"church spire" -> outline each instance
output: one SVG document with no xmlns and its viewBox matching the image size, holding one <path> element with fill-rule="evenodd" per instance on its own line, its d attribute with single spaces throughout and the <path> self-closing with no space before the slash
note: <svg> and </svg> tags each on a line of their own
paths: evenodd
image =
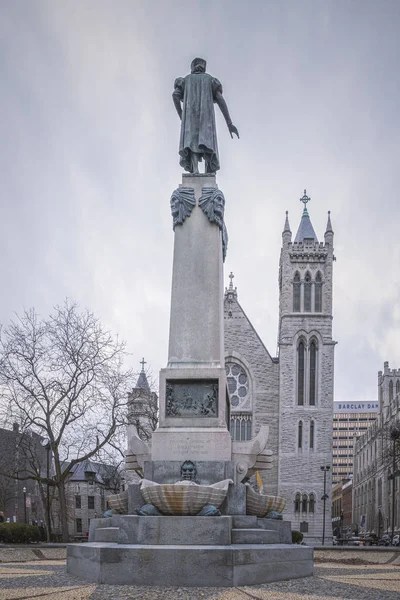
<svg viewBox="0 0 400 600">
<path fill-rule="evenodd" d="M 139 389 L 143 390 L 148 393 L 150 393 L 150 388 L 145 371 L 144 370 L 144 366 L 146 363 L 142 357 L 142 361 L 140 361 L 142 368 L 140 373 L 136 384 L 135 389 Z"/>
<path fill-rule="evenodd" d="M 292 234 L 289 223 L 288 216 L 288 211 L 286 211 L 286 215 L 284 227 L 282 234 L 283 243 L 287 243 L 291 242 Z"/>
<path fill-rule="evenodd" d="M 312 199 L 306 195 L 308 194 L 304 188 L 304 194 L 300 200 L 304 205 L 303 213 L 299 227 L 294 241 L 297 243 L 311 242 L 313 243 L 318 242 L 318 240 L 311 222 L 307 208 L 307 203 Z"/>
<path fill-rule="evenodd" d="M 334 233 L 332 227 L 330 215 L 330 211 L 328 211 L 328 219 L 325 233 L 324 238 L 325 236 L 325 242 L 328 243 L 332 244 L 333 242 L 333 237 Z"/>
</svg>

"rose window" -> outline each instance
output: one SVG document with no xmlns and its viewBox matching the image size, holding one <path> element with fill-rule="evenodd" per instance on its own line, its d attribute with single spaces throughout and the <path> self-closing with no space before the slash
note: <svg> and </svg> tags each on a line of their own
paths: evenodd
<svg viewBox="0 0 400 600">
<path fill-rule="evenodd" d="M 248 395 L 249 391 L 249 384 L 248 377 L 244 369 L 239 364 L 231 362 L 227 362 L 225 366 L 226 370 L 228 389 L 230 395 L 230 399 L 232 407 L 236 407 L 244 401 Z"/>
</svg>

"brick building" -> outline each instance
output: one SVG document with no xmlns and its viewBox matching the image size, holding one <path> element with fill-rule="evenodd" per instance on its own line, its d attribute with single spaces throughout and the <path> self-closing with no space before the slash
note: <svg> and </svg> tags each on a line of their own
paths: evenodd
<svg viewBox="0 0 400 600">
<path fill-rule="evenodd" d="M 11 521 L 31 523 L 45 521 L 45 514 L 44 507 L 45 501 L 44 490 L 40 488 L 40 484 L 36 481 L 22 478 L 38 473 L 44 478 L 46 474 L 46 451 L 41 444 L 42 437 L 32 432 L 21 432 L 17 423 L 13 424 L 13 429 L 0 428 L 0 470 L 6 474 L 16 474 L 18 478 L 8 477 L 0 474 L 0 509 L 4 514 L 5 518 Z"/>
</svg>

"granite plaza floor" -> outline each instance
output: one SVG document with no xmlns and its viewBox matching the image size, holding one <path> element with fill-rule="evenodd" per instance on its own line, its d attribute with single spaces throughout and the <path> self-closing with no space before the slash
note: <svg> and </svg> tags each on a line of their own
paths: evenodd
<svg viewBox="0 0 400 600">
<path fill-rule="evenodd" d="M 239 588 L 177 588 L 117 586 L 86 584 L 67 574 L 65 568 L 65 560 L 39 560 L 24 562 L 0 562 L 0 600 L 25 600 L 37 598 L 41 600 L 161 600 L 315 600 L 335 600 L 339 599 L 358 600 L 400 600 L 400 567 L 391 564 L 353 565 L 328 562 L 317 563 L 315 567 L 315 576 L 307 578 Z"/>
</svg>

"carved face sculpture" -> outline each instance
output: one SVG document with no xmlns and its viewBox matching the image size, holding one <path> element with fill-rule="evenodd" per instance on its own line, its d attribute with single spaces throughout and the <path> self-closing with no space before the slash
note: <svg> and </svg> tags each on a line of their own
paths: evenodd
<svg viewBox="0 0 400 600">
<path fill-rule="evenodd" d="M 181 466 L 181 481 L 185 480 L 194 481 L 196 478 L 196 474 L 197 474 L 195 465 L 192 461 L 188 460 L 190 461 L 185 461 Z"/>
</svg>

